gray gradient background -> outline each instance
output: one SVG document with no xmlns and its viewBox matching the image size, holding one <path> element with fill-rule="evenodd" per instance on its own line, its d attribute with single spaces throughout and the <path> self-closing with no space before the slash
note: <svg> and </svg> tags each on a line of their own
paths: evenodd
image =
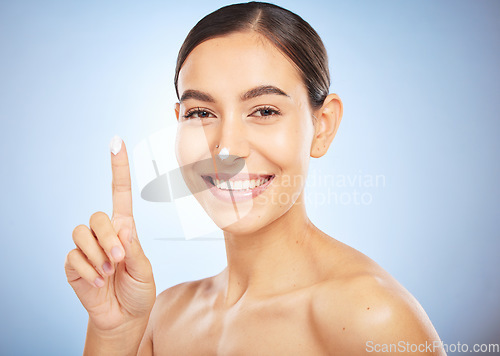
<svg viewBox="0 0 500 356">
<path fill-rule="evenodd" d="M 319 32 L 328 48 L 333 81 L 332 88 L 344 100 L 344 119 L 328 155 L 311 163 L 311 170 L 322 175 L 384 174 L 385 186 L 358 189 L 372 196 L 371 205 L 312 203 L 308 210 L 312 221 L 330 235 L 366 253 L 399 280 L 423 305 L 445 344 L 500 343 L 499 173 L 500 51 L 500 1 L 313 1 L 276 2 L 300 14 Z M 0 107 L 1 182 L 0 219 L 1 234 L 0 355 L 78 355 L 83 349 L 87 316 L 65 278 L 63 265 L 66 253 L 73 247 L 71 233 L 76 225 L 86 223 L 93 212 L 101 210 L 111 214 L 111 178 L 108 142 L 115 133 L 124 138 L 131 156 L 132 148 L 141 140 L 175 120 L 173 80 L 175 56 L 185 36 L 198 19 L 226 2 L 182 1 L 173 5 L 165 1 L 0 1 Z M 223 240 L 186 241 L 165 239 L 183 236 L 174 204 L 147 203 L 140 198 L 133 173 L 135 220 L 144 249 L 152 263 L 159 292 L 179 282 L 206 277 L 219 272 L 226 265 Z M 333 187 L 311 186 L 310 191 L 318 197 Z M 353 187 L 337 189 L 352 193 Z"/>
</svg>

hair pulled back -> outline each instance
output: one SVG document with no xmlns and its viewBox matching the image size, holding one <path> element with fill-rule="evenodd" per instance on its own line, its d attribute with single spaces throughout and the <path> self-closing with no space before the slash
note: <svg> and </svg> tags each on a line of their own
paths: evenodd
<svg viewBox="0 0 500 356">
<path fill-rule="evenodd" d="M 191 29 L 179 51 L 176 67 L 174 81 L 177 96 L 179 99 L 178 84 L 179 72 L 186 59 L 195 47 L 207 40 L 237 32 L 255 31 L 266 38 L 293 62 L 298 69 L 308 92 L 310 104 L 313 109 L 320 108 L 329 92 L 330 79 L 327 53 L 321 38 L 309 24 L 299 16 L 292 12 L 276 5 L 262 2 L 250 2 L 225 6 L 209 14 L 203 18 Z"/>
</svg>

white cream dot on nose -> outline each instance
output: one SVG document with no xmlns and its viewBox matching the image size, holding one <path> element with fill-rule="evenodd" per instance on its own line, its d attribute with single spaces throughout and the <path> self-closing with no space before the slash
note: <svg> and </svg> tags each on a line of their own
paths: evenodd
<svg viewBox="0 0 500 356">
<path fill-rule="evenodd" d="M 220 159 L 223 160 L 229 157 L 229 153 L 228 149 L 224 147 L 223 149 L 222 147 L 222 149 L 219 154 L 218 153 Z"/>
</svg>

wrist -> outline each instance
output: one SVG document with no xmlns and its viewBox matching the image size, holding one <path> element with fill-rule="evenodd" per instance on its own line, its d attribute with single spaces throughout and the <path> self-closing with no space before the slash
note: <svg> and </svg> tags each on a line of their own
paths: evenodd
<svg viewBox="0 0 500 356">
<path fill-rule="evenodd" d="M 96 327 L 89 318 L 86 341 L 85 344 L 84 355 L 93 355 L 91 356 L 104 355 L 108 356 L 115 355 L 136 355 L 141 341 L 145 332 L 148 322 L 148 318 L 123 323 L 118 327 L 111 330 L 103 330 Z"/>
</svg>

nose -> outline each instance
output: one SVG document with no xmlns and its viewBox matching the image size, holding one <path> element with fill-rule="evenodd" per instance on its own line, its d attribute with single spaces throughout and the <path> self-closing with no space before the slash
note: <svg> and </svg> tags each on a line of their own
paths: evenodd
<svg viewBox="0 0 500 356">
<path fill-rule="evenodd" d="M 248 157 L 249 153 L 249 146 L 246 134 L 246 129 L 245 124 L 241 118 L 236 115 L 227 115 L 222 118 L 219 128 L 219 138 L 215 152 L 226 166 L 234 164 L 236 160 L 244 159 Z"/>
</svg>

